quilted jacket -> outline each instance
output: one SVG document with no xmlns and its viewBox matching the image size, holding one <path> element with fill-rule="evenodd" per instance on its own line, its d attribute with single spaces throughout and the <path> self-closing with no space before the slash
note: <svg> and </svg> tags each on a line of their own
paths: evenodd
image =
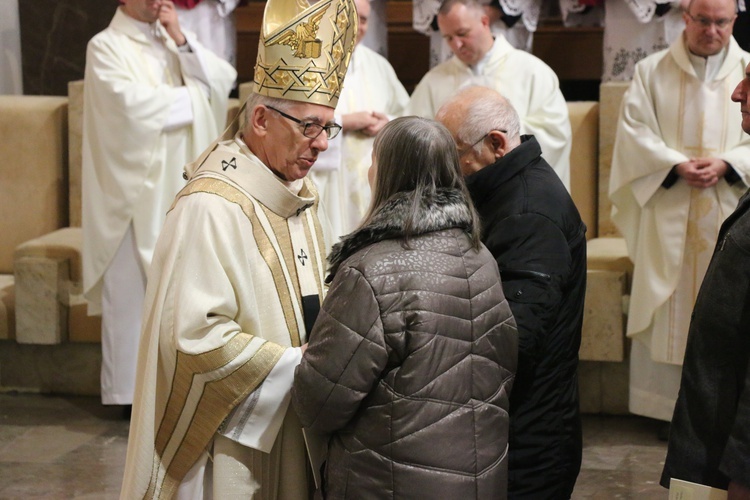
<svg viewBox="0 0 750 500">
<path fill-rule="evenodd" d="M 304 427 L 330 435 L 324 474 L 324 498 L 451 498 L 506 498 L 507 482 L 508 406 L 517 357 L 517 333 L 494 259 L 485 248 L 474 249 L 469 237 L 470 220 L 466 199 L 459 191 L 443 190 L 420 201 L 416 235 L 403 242 L 404 213 L 412 203 L 413 193 L 402 193 L 388 201 L 369 225 L 342 239 L 329 258 L 334 276 L 295 378 L 291 399 Z"/>
</svg>

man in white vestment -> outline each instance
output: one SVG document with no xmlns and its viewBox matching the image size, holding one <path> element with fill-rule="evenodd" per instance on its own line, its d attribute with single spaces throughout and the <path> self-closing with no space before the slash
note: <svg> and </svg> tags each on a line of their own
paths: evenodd
<svg viewBox="0 0 750 500">
<path fill-rule="evenodd" d="M 490 22 L 490 27 L 494 35 L 503 35 L 513 47 L 528 52 L 532 52 L 533 36 L 536 29 L 541 10 L 542 0 L 482 0 L 481 3 Z M 445 61 L 451 57 L 451 49 L 445 41 L 439 29 L 437 17 L 443 0 L 413 0 L 413 29 L 430 37 L 430 54 L 429 67 L 431 68 Z"/>
<path fill-rule="evenodd" d="M 240 4 L 242 0 L 177 0 L 175 3 L 180 23 L 185 29 L 194 33 L 199 41 L 205 47 L 213 51 L 217 55 L 236 67 L 236 44 L 237 40 L 234 10 Z"/>
<path fill-rule="evenodd" d="M 613 203 L 612 219 L 625 238 L 634 267 L 626 333 L 632 340 L 630 364 L 630 412 L 665 421 L 671 420 L 678 391 L 691 313 L 722 222 L 735 208 L 738 200 L 750 184 L 750 142 L 728 104 L 736 82 L 742 79 L 750 54 L 741 50 L 731 36 L 735 12 L 734 0 L 693 0 L 684 14 L 685 30 L 669 49 L 656 53 L 637 64 L 633 81 L 624 97 L 614 150 L 609 192 Z"/>
<path fill-rule="evenodd" d="M 334 110 L 355 42 L 358 21 L 352 0 L 322 0 L 304 9 L 294 0 L 267 0 L 252 91 L 246 106 L 245 121 L 236 135 L 225 134 L 184 169 L 189 180 L 172 204 L 157 244 L 149 278 L 122 498 L 243 498 L 292 500 L 309 498 L 311 476 L 301 426 L 289 403 L 293 377 L 324 296 L 325 258 L 328 246 L 314 185 L 306 177 L 320 153 L 342 128 L 334 122 Z"/>
<path fill-rule="evenodd" d="M 506 97 L 516 110 L 521 120 L 521 133 L 535 136 L 541 147 L 543 155 L 569 190 L 571 131 L 566 102 L 559 88 L 559 81 L 553 70 L 535 56 L 512 47 L 502 35 L 493 35 L 490 29 L 490 22 L 481 5 L 475 0 L 446 0 L 441 7 L 437 18 L 441 32 L 454 54 L 449 60 L 435 67 L 426 74 L 413 92 L 406 114 L 432 118 L 442 104 L 448 100 L 459 88 L 471 85 L 480 85 L 492 88 Z"/>
<path fill-rule="evenodd" d="M 329 142 L 329 149 L 321 154 L 315 168 L 310 175 L 319 192 L 322 206 L 331 225 L 333 241 L 337 241 L 339 237 L 352 231 L 358 226 L 370 204 L 370 189 L 367 178 L 374 137 L 389 120 L 402 114 L 409 100 L 409 96 L 387 60 L 361 43 L 368 30 L 368 20 L 370 9 L 370 0 L 355 0 L 359 19 L 357 41 L 347 73 L 346 84 L 342 90 L 336 110 L 336 122 L 343 125 L 343 133 Z"/>
<path fill-rule="evenodd" d="M 198 156 L 222 130 L 226 119 L 228 95 L 237 73 L 230 65 L 202 47 L 190 34 L 181 30 L 172 0 L 122 0 L 107 29 L 93 37 L 87 48 L 84 87 L 82 190 L 83 270 L 84 291 L 89 301 L 89 314 L 102 314 L 102 346 L 101 397 L 104 404 L 131 405 L 133 397 L 137 352 L 147 274 L 157 237 L 167 211 L 175 195 L 184 185 L 181 169 L 184 164 Z"/>
</svg>

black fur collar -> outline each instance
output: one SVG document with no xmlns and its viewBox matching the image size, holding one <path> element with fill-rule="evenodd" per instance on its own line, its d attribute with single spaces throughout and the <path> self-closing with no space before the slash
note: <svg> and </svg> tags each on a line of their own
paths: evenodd
<svg viewBox="0 0 750 500">
<path fill-rule="evenodd" d="M 330 274 L 327 281 L 332 279 L 341 263 L 359 250 L 374 243 L 389 239 L 404 238 L 405 232 L 406 218 L 410 212 L 416 194 L 412 191 L 398 193 L 390 198 L 373 217 L 369 224 L 343 237 L 333 247 L 328 259 L 330 267 Z M 433 196 L 427 195 L 422 197 L 416 210 L 416 216 L 411 229 L 411 236 L 452 228 L 461 228 L 469 235 L 472 230 L 472 221 L 467 200 L 460 190 L 445 188 L 439 188 Z"/>
</svg>

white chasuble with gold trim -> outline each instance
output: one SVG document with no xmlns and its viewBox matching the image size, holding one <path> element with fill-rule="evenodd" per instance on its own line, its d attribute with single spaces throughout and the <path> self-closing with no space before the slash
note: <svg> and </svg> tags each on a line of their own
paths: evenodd
<svg viewBox="0 0 750 500">
<path fill-rule="evenodd" d="M 744 68 L 750 57 L 732 41 L 727 51 L 709 61 L 709 68 L 694 68 L 682 37 L 668 49 L 646 58 L 637 65 L 633 81 L 623 100 L 613 156 L 610 190 L 613 206 L 612 218 L 625 239 L 634 267 L 626 334 L 634 340 L 631 358 L 630 410 L 635 413 L 665 420 L 670 420 L 676 397 L 692 308 L 713 250 L 720 225 L 733 210 L 750 181 L 750 140 L 742 131 L 738 106 L 729 99 L 735 86 L 744 77 Z M 681 178 L 667 189 L 661 185 L 675 165 L 699 157 L 720 157 L 734 168 L 741 180 L 731 185 L 724 179 L 710 189 L 692 188 Z"/>
<path fill-rule="evenodd" d="M 275 498 L 276 494 L 292 498 L 307 498 L 307 461 L 301 429 L 287 410 L 294 369 L 302 356 L 298 347 L 305 342 L 314 309 L 307 304 L 312 297 L 317 304 L 323 301 L 326 243 L 317 215 L 317 197 L 310 181 L 303 181 L 297 194 L 289 189 L 239 142 L 229 141 L 218 145 L 202 164 L 175 201 L 157 245 L 149 281 L 138 374 L 123 493 L 128 498 L 173 495 L 186 481 L 199 486 L 213 483 L 214 494 L 226 485 L 217 478 L 244 476 L 242 492 L 252 492 L 258 498 Z M 227 437 L 216 450 L 218 431 Z M 208 458 L 214 451 L 221 459 Z"/>
</svg>

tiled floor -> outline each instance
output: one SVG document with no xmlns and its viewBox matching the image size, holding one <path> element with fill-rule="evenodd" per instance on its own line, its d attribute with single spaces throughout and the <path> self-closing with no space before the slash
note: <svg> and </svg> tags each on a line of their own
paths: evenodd
<svg viewBox="0 0 750 500">
<path fill-rule="evenodd" d="M 113 499 L 118 497 L 126 449 L 128 426 L 120 417 L 120 408 L 103 406 L 95 398 L 69 398 L 34 395 L 0 394 L 0 499 Z M 667 493 L 657 482 L 663 463 L 666 445 L 655 437 L 659 424 L 654 421 L 633 417 L 608 417 L 586 416 L 584 420 L 584 441 L 583 464 L 573 499 L 667 499 Z"/>
</svg>

